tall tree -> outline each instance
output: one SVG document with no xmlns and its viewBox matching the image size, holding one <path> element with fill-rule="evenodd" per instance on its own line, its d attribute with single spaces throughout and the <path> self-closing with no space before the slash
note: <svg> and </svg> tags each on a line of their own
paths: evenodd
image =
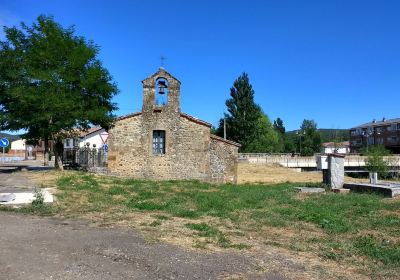
<svg viewBox="0 0 400 280">
<path fill-rule="evenodd" d="M 99 47 L 82 37 L 75 35 L 74 27 L 64 28 L 54 21 L 53 17 L 41 15 L 31 27 L 21 22 L 21 27 L 4 27 L 6 40 L 0 42 L 0 129 L 7 130 L 26 130 L 24 138 L 33 141 L 45 140 L 45 159 L 48 160 L 49 140 L 55 141 L 56 165 L 60 165 L 60 154 L 62 150 L 62 138 L 65 133 L 76 128 L 84 129 L 92 125 L 100 125 L 106 128 L 111 124 L 113 116 L 111 112 L 117 108 L 111 100 L 118 90 L 109 73 L 98 59 Z"/>
<path fill-rule="evenodd" d="M 278 117 L 274 122 L 273 126 L 276 131 L 282 135 L 286 134 L 285 133 L 285 128 L 283 124 L 283 120 L 282 119 Z"/>
<path fill-rule="evenodd" d="M 301 154 L 305 156 L 310 156 L 321 151 L 321 138 L 319 133 L 317 129 L 317 125 L 314 120 L 308 120 L 304 119 L 300 130 L 298 134 L 298 142 L 301 149 Z"/>
<path fill-rule="evenodd" d="M 281 135 L 274 130 L 272 124 L 264 113 L 262 113 L 258 122 L 257 133 L 256 135 L 246 148 L 245 152 L 249 152 L 266 153 L 280 152 L 283 148 L 281 137 Z"/>
<path fill-rule="evenodd" d="M 242 144 L 241 151 L 246 151 L 247 147 L 252 140 L 256 137 L 259 124 L 259 120 L 261 116 L 261 109 L 254 101 L 254 91 L 250 83 L 248 74 L 244 73 L 235 80 L 233 86 L 230 90 L 230 97 L 226 102 L 227 109 L 228 113 L 225 115 L 227 138 Z M 224 119 L 221 118 L 218 130 L 218 135 L 223 136 L 223 131 Z"/>
<path fill-rule="evenodd" d="M 248 74 L 244 73 L 235 80 L 233 86 L 230 90 L 230 97 L 226 102 L 227 109 L 228 113 L 224 114 L 224 118 L 221 119 L 217 131 L 218 135 L 223 136 L 224 126 L 224 120 L 226 123 L 227 138 L 237 142 L 243 146 L 240 149 L 241 152 L 273 152 L 279 150 L 279 138 L 273 128 L 271 123 L 268 118 L 263 112 L 259 105 L 254 102 L 254 91 L 250 83 Z"/>
</svg>

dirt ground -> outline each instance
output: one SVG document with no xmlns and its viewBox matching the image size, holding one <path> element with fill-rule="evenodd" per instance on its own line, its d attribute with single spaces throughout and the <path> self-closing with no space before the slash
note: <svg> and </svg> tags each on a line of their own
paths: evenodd
<svg viewBox="0 0 400 280">
<path fill-rule="evenodd" d="M 304 172 L 299 172 L 294 169 L 287 168 L 276 165 L 270 165 L 239 163 L 238 166 L 238 183 L 265 183 L 270 184 L 290 182 L 303 183 L 317 183 L 322 182 L 322 174 L 320 171 Z M 361 179 L 351 178 L 346 176 L 345 179 L 346 182 L 367 181 L 366 179 Z"/>
<path fill-rule="evenodd" d="M 0 279 L 121 279 L 291 279 L 285 276 L 285 271 L 301 275 L 304 271 L 304 266 L 298 262 L 289 260 L 283 256 L 266 252 L 261 260 L 264 265 L 260 267 L 260 260 L 248 254 L 237 251 L 213 252 L 202 252 L 184 249 L 178 246 L 162 243 L 149 243 L 136 231 L 121 227 L 109 228 L 97 228 L 82 220 L 66 220 L 58 218 L 41 218 L 32 216 L 11 214 L 2 212 L 0 218 Z"/>
</svg>

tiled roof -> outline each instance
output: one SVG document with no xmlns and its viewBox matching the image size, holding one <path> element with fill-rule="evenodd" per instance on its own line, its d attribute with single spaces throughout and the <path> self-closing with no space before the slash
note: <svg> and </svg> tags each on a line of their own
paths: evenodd
<svg viewBox="0 0 400 280">
<path fill-rule="evenodd" d="M 330 142 L 322 143 L 322 146 L 326 148 L 344 147 L 349 147 L 350 143 L 349 141 L 343 141 L 345 142 L 340 142 L 334 143 L 336 142 Z"/>
<path fill-rule="evenodd" d="M 128 118 L 137 116 L 142 114 L 142 112 L 134 112 L 136 113 L 132 113 L 118 117 L 113 120 L 116 121 Z"/>
<path fill-rule="evenodd" d="M 373 121 L 357 126 L 350 129 L 361 128 L 372 127 L 385 125 L 389 125 L 393 123 L 400 123 L 400 118 L 396 118 L 394 119 L 386 119 L 385 121 L 381 120 L 382 121 L 377 121 L 373 122 Z"/>
<path fill-rule="evenodd" d="M 80 133 L 79 135 L 80 137 L 84 137 L 88 135 L 96 132 L 103 129 L 102 127 L 98 126 L 94 127 L 92 127 L 86 130 L 78 132 Z"/>
<path fill-rule="evenodd" d="M 180 113 L 181 117 L 183 117 L 196 123 L 204 125 L 209 127 L 213 126 L 210 123 L 203 121 L 190 115 L 184 113 Z"/>
<path fill-rule="evenodd" d="M 235 142 L 230 140 L 225 139 L 221 137 L 211 134 L 210 137 L 210 138 L 223 142 L 239 147 L 241 147 L 241 144 Z"/>
</svg>

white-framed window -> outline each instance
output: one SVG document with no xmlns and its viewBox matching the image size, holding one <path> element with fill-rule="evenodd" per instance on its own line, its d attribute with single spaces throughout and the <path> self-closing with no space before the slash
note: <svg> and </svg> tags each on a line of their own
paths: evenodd
<svg viewBox="0 0 400 280">
<path fill-rule="evenodd" d="M 165 131 L 163 130 L 154 130 L 153 133 L 153 154 L 165 154 Z"/>
</svg>

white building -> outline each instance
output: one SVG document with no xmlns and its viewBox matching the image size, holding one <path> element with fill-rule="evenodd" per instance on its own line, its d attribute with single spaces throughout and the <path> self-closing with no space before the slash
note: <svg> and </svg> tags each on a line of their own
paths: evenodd
<svg viewBox="0 0 400 280">
<path fill-rule="evenodd" d="M 87 146 L 91 148 L 101 148 L 104 146 L 103 145 L 107 144 L 108 134 L 105 130 L 104 128 L 98 127 L 93 127 L 85 131 L 80 132 L 80 133 L 79 137 L 75 138 L 69 138 L 64 140 L 64 149 L 71 149 L 77 146 L 81 148 Z"/>
<path fill-rule="evenodd" d="M 349 141 L 345 141 L 343 142 L 336 142 L 338 143 L 332 142 L 322 143 L 323 148 L 322 149 L 322 153 L 327 154 L 337 153 L 340 154 L 346 154 L 350 153 L 350 145 Z"/>
<path fill-rule="evenodd" d="M 26 143 L 25 145 L 26 140 L 24 139 L 18 139 L 13 141 L 12 140 L 10 150 L 15 151 L 21 151 L 25 152 L 25 150 L 26 146 L 25 148 Z"/>
</svg>

